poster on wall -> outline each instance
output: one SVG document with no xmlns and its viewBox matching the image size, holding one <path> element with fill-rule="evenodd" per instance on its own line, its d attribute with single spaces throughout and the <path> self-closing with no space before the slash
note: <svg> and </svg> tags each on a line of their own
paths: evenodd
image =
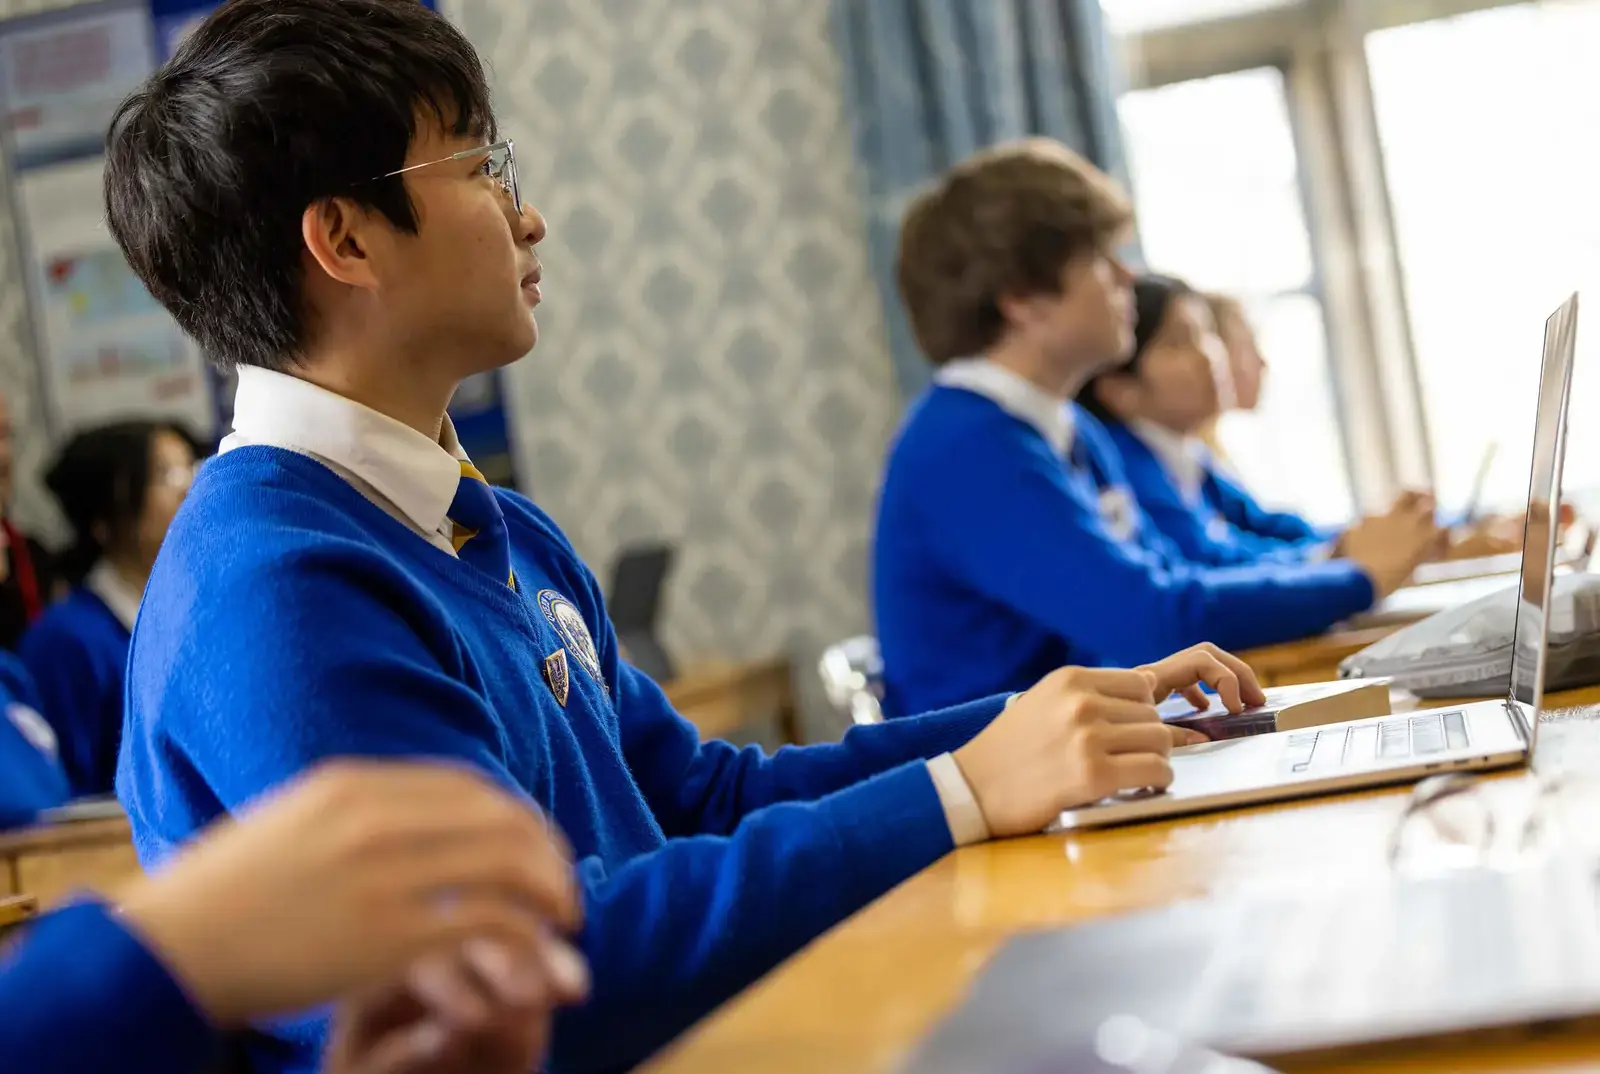
<svg viewBox="0 0 1600 1074">
<path fill-rule="evenodd" d="M 102 153 L 107 122 L 118 104 L 151 70 L 153 53 L 148 20 L 142 8 L 138 4 L 78 8 L 67 14 L 7 22 L 0 37 L 0 95 L 4 101 L 12 168 L 25 170 Z"/>
<path fill-rule="evenodd" d="M 203 436 L 213 428 L 212 403 L 199 351 L 133 274 L 97 212 L 84 212 L 82 206 L 99 206 L 103 163 L 96 158 L 23 172 L 14 181 L 14 199 L 28 225 L 29 292 L 35 297 L 34 321 L 45 360 L 48 396 L 53 400 L 60 429 L 75 429 L 125 415 L 156 416 L 178 420 Z"/>
<path fill-rule="evenodd" d="M 148 9 L 139 3 L 100 3 L 0 24 L 0 97 L 7 120 L 4 130 L 11 172 L 11 194 L 50 422 L 57 434 L 115 418 L 136 415 L 181 420 L 202 437 L 214 430 L 213 404 L 201 354 L 131 272 L 105 225 L 102 194 L 104 133 L 116 107 L 155 67 L 155 44 Z"/>
</svg>

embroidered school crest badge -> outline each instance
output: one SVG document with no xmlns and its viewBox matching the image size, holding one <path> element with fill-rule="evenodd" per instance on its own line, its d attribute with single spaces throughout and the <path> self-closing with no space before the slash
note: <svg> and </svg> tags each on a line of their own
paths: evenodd
<svg viewBox="0 0 1600 1074">
<path fill-rule="evenodd" d="M 544 675 L 553 695 L 561 707 L 566 708 L 570 685 L 570 678 L 566 650 L 559 649 L 544 659 L 543 665 Z"/>
<path fill-rule="evenodd" d="M 1103 524 L 1116 541 L 1128 541 L 1137 534 L 1139 519 L 1136 506 L 1127 489 L 1118 485 L 1101 490 L 1099 497 L 1099 511 Z"/>
<path fill-rule="evenodd" d="M 537 602 L 546 619 L 565 645 L 570 655 L 608 695 L 609 690 L 602 673 L 597 652 L 587 625 L 578 611 L 568 599 L 555 591 L 546 589 L 538 593 Z"/>
</svg>

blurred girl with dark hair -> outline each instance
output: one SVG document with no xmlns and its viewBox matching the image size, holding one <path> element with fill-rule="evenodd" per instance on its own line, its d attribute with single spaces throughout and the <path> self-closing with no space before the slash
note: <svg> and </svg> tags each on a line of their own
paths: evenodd
<svg viewBox="0 0 1600 1074">
<path fill-rule="evenodd" d="M 22 640 L 20 653 L 35 682 L 45 717 L 54 729 L 74 796 L 111 793 L 122 726 L 124 672 L 131 632 L 151 569 L 166 533 L 191 484 L 202 449 L 192 435 L 176 425 L 154 421 L 126 421 L 90 429 L 72 437 L 44 478 L 74 532 L 74 543 L 58 560 L 57 569 L 74 588 L 64 601 L 46 611 Z"/>
</svg>

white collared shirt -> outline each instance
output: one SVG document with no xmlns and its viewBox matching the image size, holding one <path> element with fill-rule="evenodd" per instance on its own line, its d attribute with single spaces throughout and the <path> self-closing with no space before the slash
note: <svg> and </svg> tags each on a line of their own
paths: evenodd
<svg viewBox="0 0 1600 1074">
<path fill-rule="evenodd" d="M 1209 455 L 1203 443 L 1197 438 L 1183 435 L 1144 419 L 1134 419 L 1128 423 L 1130 431 L 1150 449 L 1178 490 L 1185 504 L 1192 508 L 1201 505 Z"/>
<path fill-rule="evenodd" d="M 134 627 L 142 600 L 143 593 L 135 589 L 105 560 L 100 560 L 93 566 L 84 580 L 84 586 L 104 603 L 107 608 L 124 628 L 131 633 Z"/>
<path fill-rule="evenodd" d="M 240 368 L 232 433 L 221 442 L 219 455 L 243 446 L 272 446 L 314 458 L 342 477 L 373 503 L 448 554 L 456 555 L 451 539 L 453 526 L 447 516 L 461 479 L 460 463 L 468 460 L 446 415 L 438 442 L 399 421 L 299 378 L 255 367 Z"/>
<path fill-rule="evenodd" d="M 934 375 L 935 384 L 962 389 L 990 399 L 1008 413 L 1032 426 L 1042 436 L 1058 457 L 1065 459 L 1072 448 L 1074 433 L 1072 410 L 1065 400 L 1046 391 L 1020 375 L 985 358 L 973 358 L 953 361 L 939 368 Z"/>
</svg>

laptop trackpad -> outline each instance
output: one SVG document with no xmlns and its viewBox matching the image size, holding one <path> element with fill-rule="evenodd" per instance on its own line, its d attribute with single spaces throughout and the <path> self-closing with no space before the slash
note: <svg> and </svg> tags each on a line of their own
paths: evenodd
<svg viewBox="0 0 1600 1074">
<path fill-rule="evenodd" d="M 1207 742 L 1175 749 L 1170 758 L 1174 773 L 1174 780 L 1169 792 L 1176 797 L 1193 797 L 1256 788 L 1271 783 L 1280 756 L 1285 746 L 1285 736 L 1279 733 Z"/>
</svg>

